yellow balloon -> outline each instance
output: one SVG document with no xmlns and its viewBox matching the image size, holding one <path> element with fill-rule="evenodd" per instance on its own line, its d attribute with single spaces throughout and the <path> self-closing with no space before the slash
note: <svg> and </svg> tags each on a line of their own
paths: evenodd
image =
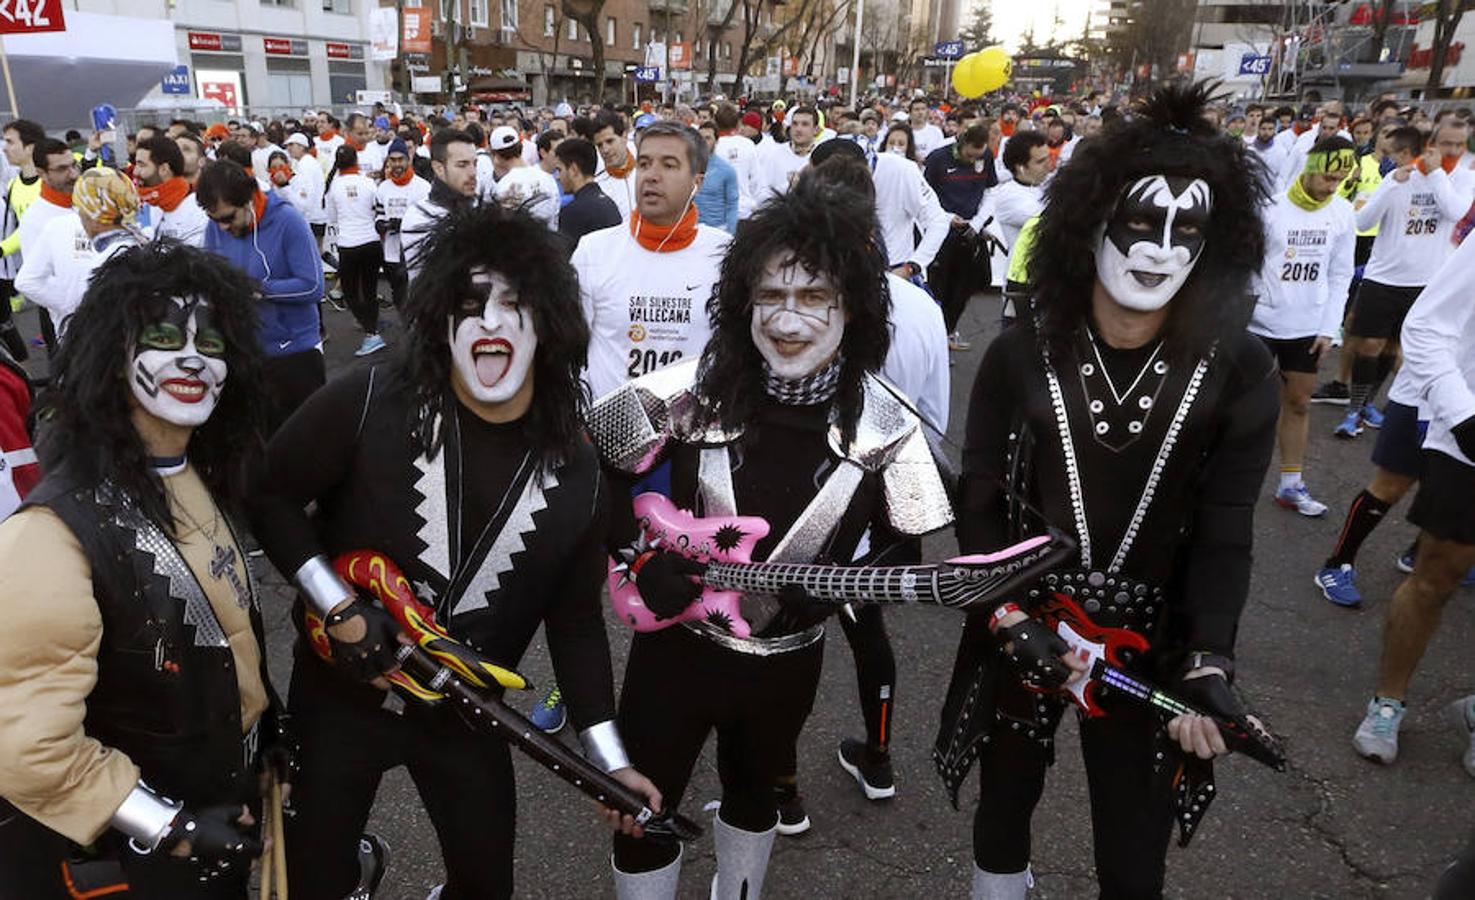
<svg viewBox="0 0 1475 900">
<path fill-rule="evenodd" d="M 965 56 L 954 66 L 952 74 L 952 84 L 955 90 L 964 98 L 975 98 L 986 92 L 983 76 L 979 66 L 979 53 L 973 53 Z"/>
<path fill-rule="evenodd" d="M 987 93 L 998 89 L 1003 86 L 1010 80 L 1012 73 L 1012 59 L 1003 46 L 992 46 L 973 54 L 977 58 L 972 69 L 978 79 L 973 86 L 978 87 L 978 94 Z"/>
</svg>

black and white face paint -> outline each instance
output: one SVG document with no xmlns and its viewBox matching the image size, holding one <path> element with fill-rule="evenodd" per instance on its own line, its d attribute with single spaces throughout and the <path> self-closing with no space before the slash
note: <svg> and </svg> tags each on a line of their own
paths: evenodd
<svg viewBox="0 0 1475 900">
<path fill-rule="evenodd" d="M 478 402 L 492 404 L 504 403 L 515 396 L 529 376 L 537 346 L 537 336 L 531 315 L 522 310 L 516 290 L 503 274 L 479 265 L 470 274 L 471 293 L 461 301 L 449 322 L 449 335 L 454 371 L 469 395 Z"/>
<path fill-rule="evenodd" d="M 200 298 L 175 298 L 162 319 L 144 327 L 138 336 L 130 366 L 130 384 L 134 397 L 144 410 L 159 419 L 183 427 L 199 427 L 207 421 L 217 404 L 228 374 L 225 340 L 213 321 L 211 307 Z"/>
<path fill-rule="evenodd" d="M 840 348 L 847 319 L 837 286 L 828 274 L 812 272 L 783 252 L 770 259 L 754 288 L 751 335 L 755 345 L 774 374 L 784 379 L 798 379 L 814 373 L 833 360 Z"/>
<path fill-rule="evenodd" d="M 1118 304 L 1137 311 L 1155 311 L 1168 303 L 1190 275 L 1203 250 L 1208 222 L 1212 209 L 1212 192 L 1205 180 L 1155 174 L 1138 179 L 1126 188 L 1112 218 L 1107 222 L 1096 258 L 1096 269 L 1099 280 Z"/>
</svg>

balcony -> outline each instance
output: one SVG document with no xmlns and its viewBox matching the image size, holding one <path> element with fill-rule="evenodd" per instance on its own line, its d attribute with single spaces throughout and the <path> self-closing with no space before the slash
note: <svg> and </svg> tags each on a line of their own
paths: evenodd
<svg viewBox="0 0 1475 900">
<path fill-rule="evenodd" d="M 684 15 L 689 11 L 690 5 L 689 0 L 649 0 L 648 7 L 651 13 L 658 13 L 662 15 Z"/>
</svg>

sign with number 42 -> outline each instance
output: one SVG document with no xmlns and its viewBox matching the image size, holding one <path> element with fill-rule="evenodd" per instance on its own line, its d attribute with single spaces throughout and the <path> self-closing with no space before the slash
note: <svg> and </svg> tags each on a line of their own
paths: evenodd
<svg viewBox="0 0 1475 900">
<path fill-rule="evenodd" d="M 61 0 L 0 0 L 0 34 L 13 34 L 66 31 Z"/>
</svg>

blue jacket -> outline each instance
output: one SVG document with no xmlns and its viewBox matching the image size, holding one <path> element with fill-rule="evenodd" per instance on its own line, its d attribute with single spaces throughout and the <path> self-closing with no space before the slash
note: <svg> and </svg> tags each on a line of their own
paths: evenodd
<svg viewBox="0 0 1475 900">
<path fill-rule="evenodd" d="M 698 212 L 699 223 L 723 229 L 731 235 L 736 232 L 739 208 L 739 189 L 735 169 L 726 160 L 712 154 L 709 158 L 704 180 L 694 199 Z"/>
<path fill-rule="evenodd" d="M 252 278 L 261 290 L 259 339 L 266 356 L 282 356 L 314 349 L 320 340 L 319 303 L 324 293 L 323 271 L 316 239 L 303 216 L 281 197 L 273 193 L 267 195 L 267 204 L 258 226 L 243 237 L 236 237 L 213 222 L 206 230 L 204 248 L 221 256 Z"/>
</svg>

